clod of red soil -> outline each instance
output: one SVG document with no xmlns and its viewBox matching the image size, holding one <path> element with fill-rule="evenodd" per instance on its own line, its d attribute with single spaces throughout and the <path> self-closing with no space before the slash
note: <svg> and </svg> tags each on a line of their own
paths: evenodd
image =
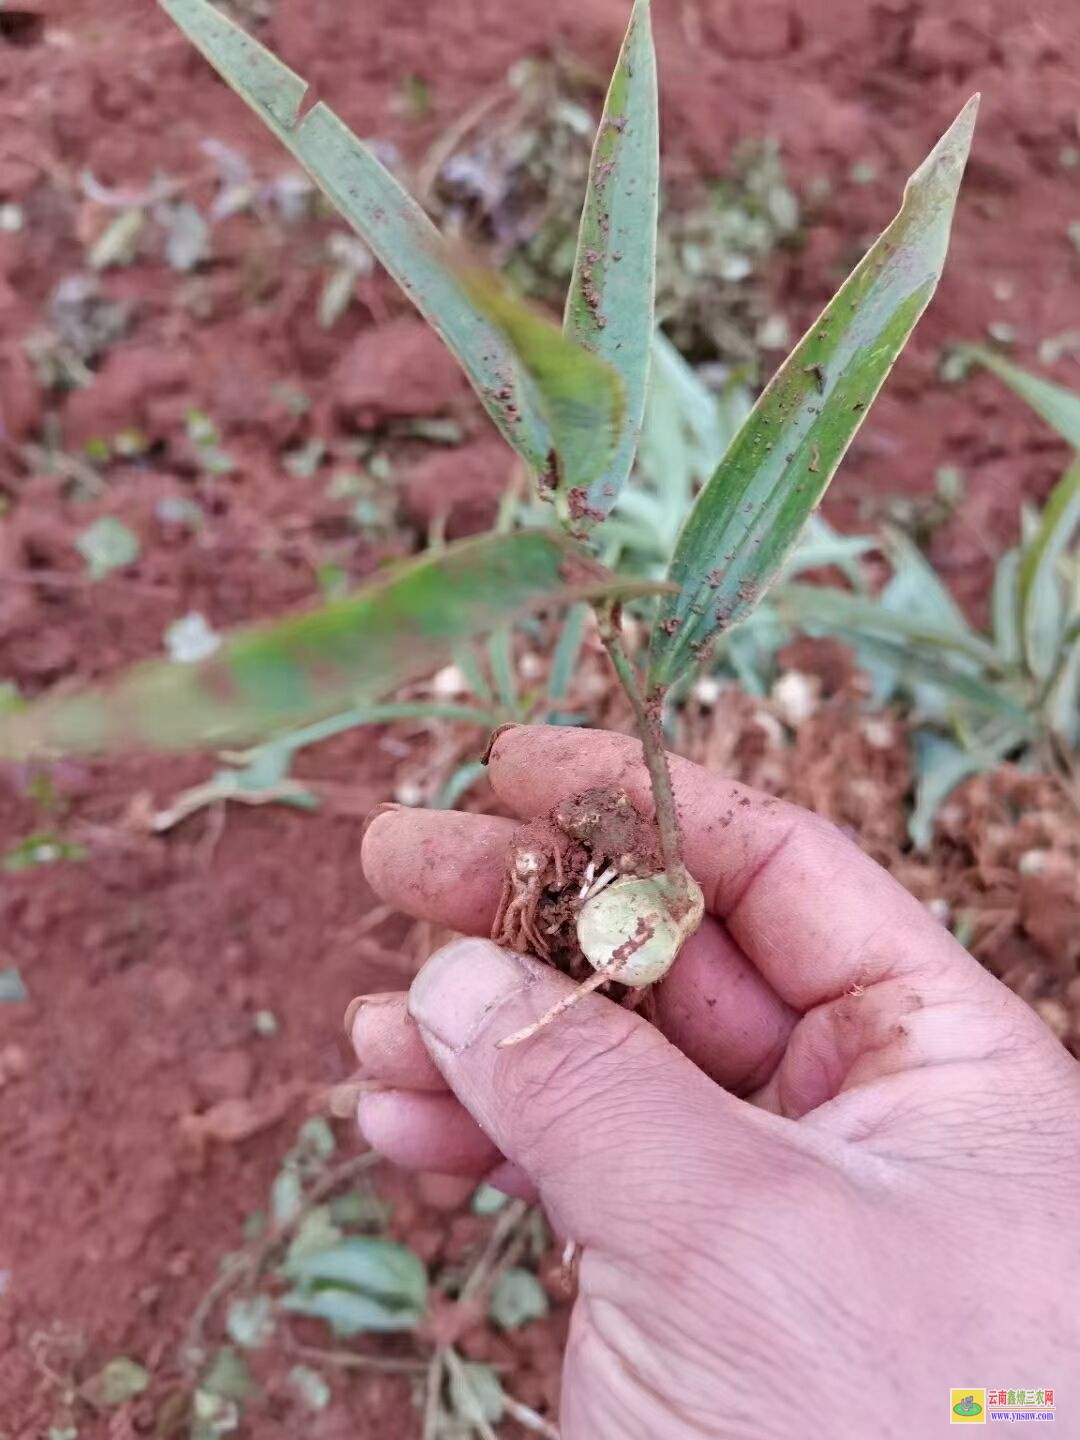
<svg viewBox="0 0 1080 1440">
<path fill-rule="evenodd" d="M 510 479 L 514 459 L 504 442 L 496 437 L 483 437 L 454 449 L 437 449 L 411 467 L 403 478 L 405 508 L 409 518 L 423 532 L 445 517 L 446 534 L 449 539 L 458 539 L 490 529 L 496 516 L 500 500 Z"/>
<path fill-rule="evenodd" d="M 419 318 L 403 317 L 362 333 L 342 356 L 329 377 L 329 393 L 337 419 L 358 429 L 373 429 L 388 420 L 443 414 L 460 400 L 467 386 L 459 366 L 432 328 Z"/>
<path fill-rule="evenodd" d="M 27 359 L 17 348 L 10 346 L 0 351 L 0 442 L 23 442 L 39 428 L 43 408 L 42 395 Z M 0 294 L 0 315 L 3 308 Z"/>
<path fill-rule="evenodd" d="M 1035 850 L 1020 859 L 1020 921 L 1027 933 L 1049 959 L 1075 965 L 1080 958 L 1080 875 L 1075 858 L 1062 853 Z"/>
<path fill-rule="evenodd" d="M 253 1083 L 255 1072 L 254 1059 L 249 1051 L 240 1047 L 232 1047 L 199 1059 L 195 1071 L 195 1086 L 201 1101 L 210 1105 L 226 1100 L 240 1099 L 248 1095 Z"/>
<path fill-rule="evenodd" d="M 137 430 L 152 440 L 166 439 L 170 427 L 155 424 L 155 407 L 170 397 L 181 397 L 181 407 L 195 408 L 198 402 L 191 394 L 190 360 L 186 355 L 170 349 L 132 344 L 117 347 L 108 353 L 90 384 L 70 393 L 63 410 L 64 443 L 70 450 L 79 451 L 91 440 L 110 440 L 123 430 Z"/>
</svg>

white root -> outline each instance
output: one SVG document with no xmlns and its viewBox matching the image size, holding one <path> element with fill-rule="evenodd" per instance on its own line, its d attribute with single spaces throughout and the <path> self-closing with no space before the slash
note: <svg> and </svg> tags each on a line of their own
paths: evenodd
<svg viewBox="0 0 1080 1440">
<path fill-rule="evenodd" d="M 574 990 L 560 1000 L 538 1019 L 522 1029 L 498 1041 L 495 1047 L 501 1049 L 513 1047 L 531 1038 L 564 1014 L 586 996 L 614 977 L 621 965 L 615 964 L 604 970 L 597 970 Z"/>
<path fill-rule="evenodd" d="M 587 871 L 586 879 L 588 883 L 584 886 L 580 897 L 583 902 L 587 901 L 597 894 L 612 882 L 618 878 L 619 872 L 613 867 L 609 867 L 594 881 Z M 594 869 L 590 863 L 589 870 Z"/>
</svg>

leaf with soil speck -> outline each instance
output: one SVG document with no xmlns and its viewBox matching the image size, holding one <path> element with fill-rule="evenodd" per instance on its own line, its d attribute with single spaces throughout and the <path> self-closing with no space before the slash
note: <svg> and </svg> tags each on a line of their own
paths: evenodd
<svg viewBox="0 0 1080 1440">
<path fill-rule="evenodd" d="M 585 599 L 657 594 L 666 586 L 612 576 L 564 536 L 541 531 L 522 531 L 463 541 L 388 568 L 380 579 L 328 605 L 227 635 L 212 655 L 196 664 L 144 661 L 101 685 L 44 698 L 18 710 L 0 714 L 0 757 L 23 758 L 33 754 L 215 746 L 258 739 L 371 702 L 402 684 L 439 668 L 463 642 L 487 633 L 521 615 Z"/>
<path fill-rule="evenodd" d="M 610 363 L 620 376 L 626 397 L 614 450 L 600 474 L 586 484 L 584 518 L 587 524 L 603 519 L 613 507 L 633 464 L 644 410 L 653 333 L 659 169 L 657 85 L 649 0 L 637 0 L 610 84 L 603 119 L 596 135 L 573 272 L 567 297 L 564 328 L 567 335 Z"/>
<path fill-rule="evenodd" d="M 664 603 L 650 645 L 649 684 L 665 688 L 694 665 L 701 649 L 716 633 L 745 619 L 778 574 L 823 495 L 846 450 L 935 289 L 945 263 L 954 208 L 973 134 L 978 97 L 972 99 L 907 183 L 901 209 L 775 375 L 697 499 L 683 527 L 668 573 L 680 591 Z M 769 427 L 770 447 L 757 443 L 764 425 Z M 721 584 L 709 584 L 724 556 Z M 673 617 L 684 623 L 672 633 L 664 623 Z M 704 600 L 712 602 L 699 614 L 696 608 Z"/>
<path fill-rule="evenodd" d="M 504 337 L 470 301 L 448 263 L 445 241 L 423 210 L 373 154 L 322 101 L 304 110 L 308 84 L 206 0 L 160 0 L 163 9 L 231 86 L 306 169 L 420 311 L 433 324 L 462 367 L 502 436 L 535 469 L 540 469 L 551 448 L 551 436 L 532 384 L 521 372 Z M 495 392 L 509 388 L 513 407 L 495 400 Z"/>
</svg>

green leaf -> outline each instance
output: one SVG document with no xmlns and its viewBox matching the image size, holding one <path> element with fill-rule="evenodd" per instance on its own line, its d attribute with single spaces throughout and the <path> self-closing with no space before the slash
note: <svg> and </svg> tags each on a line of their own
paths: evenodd
<svg viewBox="0 0 1080 1440">
<path fill-rule="evenodd" d="M 991 767 L 1011 751 L 1022 745 L 1030 736 L 1014 728 L 1006 728 L 987 742 L 972 744 L 970 748 L 960 746 L 953 740 L 922 729 L 915 734 L 915 763 L 917 776 L 914 808 L 909 818 L 908 831 L 913 843 L 920 850 L 926 850 L 932 841 L 934 821 L 938 810 L 955 788 L 970 776 Z"/>
<path fill-rule="evenodd" d="M 850 594 L 832 587 L 792 584 L 781 585 L 774 593 L 773 600 L 781 616 L 793 625 L 800 626 L 807 620 L 817 622 L 827 629 L 836 627 L 848 632 L 882 634 L 954 654 L 961 655 L 992 665 L 996 659 L 993 648 L 973 632 L 963 636 L 948 628 L 937 628 L 912 616 L 886 608 L 878 601 Z"/>
<path fill-rule="evenodd" d="M 487 632 L 518 614 L 589 598 L 656 593 L 661 585 L 615 578 L 563 537 L 538 530 L 467 540 L 392 568 L 385 578 L 323 608 L 234 632 L 209 659 L 194 665 L 144 661 L 102 686 L 43 699 L 18 711 L 0 715 L 0 757 L 21 759 L 33 754 L 85 752 L 146 747 L 161 749 L 225 744 L 262 739 L 284 729 L 374 701 L 388 691 L 435 668 L 465 639 Z"/>
<path fill-rule="evenodd" d="M 463 263 L 457 272 L 473 303 L 500 329 L 523 371 L 532 379 L 551 435 L 551 450 L 537 469 L 540 494 L 555 501 L 561 519 L 580 532 L 602 515 L 592 513 L 588 498 L 590 487 L 604 475 L 614 456 L 626 414 L 626 397 L 622 379 L 606 360 L 584 348 L 519 298 L 493 273 Z"/>
<path fill-rule="evenodd" d="M 547 693 L 550 701 L 560 701 L 566 698 L 571 679 L 578 666 L 588 623 L 588 608 L 582 605 L 572 608 L 564 618 L 552 658 Z"/>
<path fill-rule="evenodd" d="M 338 1244 L 343 1238 L 343 1232 L 333 1218 L 329 1206 L 315 1206 L 303 1216 L 292 1239 L 281 1267 L 284 1274 L 293 1276 L 302 1262 L 313 1254 L 322 1252 Z"/>
<path fill-rule="evenodd" d="M 329 1249 L 302 1258 L 291 1268 L 298 1285 L 283 1301 L 287 1308 L 329 1320 L 340 1333 L 357 1333 L 361 1330 L 405 1330 L 417 1324 L 425 1312 L 428 1284 L 426 1270 L 419 1258 L 406 1247 L 383 1238 L 351 1236 Z"/>
<path fill-rule="evenodd" d="M 1061 584 L 1057 572 L 1058 562 L 1080 521 L 1080 460 L 1077 460 L 1053 489 L 1045 506 L 1037 532 L 1022 554 L 1018 577 L 1021 629 L 1025 653 L 1032 673 L 1043 680 L 1050 674 L 1061 648 L 1063 612 Z"/>
<path fill-rule="evenodd" d="M 973 631 L 949 590 L 917 545 L 902 531 L 891 527 L 887 532 L 885 548 L 892 562 L 894 573 L 882 595 L 885 604 L 913 618 L 923 618 L 939 630 L 953 635 L 981 651 L 985 658 L 992 658 L 992 649 Z"/>
<path fill-rule="evenodd" d="M 284 1310 L 322 1320 L 330 1325 L 336 1335 L 346 1338 L 363 1333 L 392 1333 L 414 1329 L 422 1317 L 420 1313 L 387 1306 L 383 1302 L 344 1288 L 327 1287 L 316 1290 L 297 1289 L 284 1295 L 280 1303 Z"/>
<path fill-rule="evenodd" d="M 915 757 L 917 776 L 915 791 L 915 803 L 908 822 L 909 836 L 918 850 L 926 850 L 932 841 L 935 817 L 942 804 L 961 782 L 984 768 L 981 758 L 951 740 L 928 731 L 917 731 L 915 737 Z"/>
<path fill-rule="evenodd" d="M 256 1294 L 250 1297 L 236 1297 L 230 1303 L 226 1312 L 226 1329 L 229 1336 L 236 1344 L 246 1349 L 260 1348 L 272 1338 L 274 1331 L 274 1322 L 270 1297 L 264 1294 Z"/>
<path fill-rule="evenodd" d="M 479 1423 L 496 1424 L 501 1420 L 505 1411 L 506 1397 L 497 1372 L 488 1364 L 464 1361 L 452 1350 L 447 1353 L 450 1397 L 455 1416 L 474 1427 Z"/>
<path fill-rule="evenodd" d="M 470 1204 L 471 1211 L 478 1215 L 490 1215 L 500 1212 L 509 1202 L 509 1197 L 503 1192 L 485 1182 L 481 1184 L 473 1194 Z"/>
<path fill-rule="evenodd" d="M 126 1356 L 120 1356 L 111 1360 L 94 1376 L 81 1387 L 80 1393 L 87 1403 L 97 1409 L 108 1409 L 115 1408 L 145 1392 L 151 1383 L 150 1373 L 143 1366 Z"/>
<path fill-rule="evenodd" d="M 995 648 L 1000 659 L 1010 666 L 1020 661 L 1022 651 L 1020 621 L 1019 574 L 1021 551 L 1015 546 L 1001 556 L 995 569 L 991 598 L 991 622 Z"/>
<path fill-rule="evenodd" d="M 499 702 L 509 714 L 517 716 L 518 712 L 518 696 L 517 677 L 513 649 L 513 629 L 508 626 L 502 626 L 492 632 L 488 642 L 488 656 Z"/>
<path fill-rule="evenodd" d="M 1014 390 L 1023 399 L 1076 450 L 1080 451 L 1080 394 L 1042 378 L 1020 367 L 994 351 L 979 346 L 966 346 L 960 352 L 976 360 Z"/>
<path fill-rule="evenodd" d="M 417 203 L 334 114 L 321 101 L 301 115 L 307 83 L 205 0 L 160 0 L 163 8 L 235 91 L 245 100 L 312 176 L 454 353 L 499 431 L 535 470 L 545 467 L 553 442 L 532 383 L 520 370 L 504 332 L 475 307 L 455 273 L 442 237 Z"/>
<path fill-rule="evenodd" d="M 298 1215 L 303 1201 L 303 1189 L 300 1176 L 295 1165 L 286 1163 L 272 1181 L 270 1205 L 275 1225 L 282 1226 L 288 1224 Z"/>
<path fill-rule="evenodd" d="M 241 1354 L 232 1347 L 223 1347 L 217 1351 L 206 1372 L 200 1381 L 200 1389 L 207 1394 L 223 1399 L 241 1402 L 249 1398 L 256 1389 L 247 1365 Z"/>
<path fill-rule="evenodd" d="M 633 465 L 645 402 L 653 329 L 659 164 L 656 65 L 651 29 L 649 0 L 636 0 L 610 86 L 594 146 L 564 324 L 565 334 L 608 362 L 622 378 L 625 406 L 614 452 L 602 472 L 586 486 L 582 519 L 587 524 L 608 515 Z"/>
<path fill-rule="evenodd" d="M 1010 721 L 1027 734 L 1032 733 L 1034 721 L 1027 708 L 1000 687 L 957 667 L 945 652 L 936 652 L 909 641 L 902 642 L 843 624 L 831 623 L 828 627 L 830 633 L 851 643 L 858 652 L 887 665 L 910 687 L 926 684 L 937 689 L 946 699 Z"/>
<path fill-rule="evenodd" d="M 492 1290 L 489 1305 L 489 1315 L 504 1330 L 516 1329 L 547 1314 L 549 1307 L 548 1296 L 536 1276 L 529 1270 L 519 1267 L 511 1267 L 500 1274 Z"/>
<path fill-rule="evenodd" d="M 140 548 L 137 536 L 121 521 L 114 517 L 104 516 L 95 521 L 76 538 L 75 547 L 86 563 L 91 579 L 100 579 L 112 571 L 129 565 L 138 559 Z"/>
<path fill-rule="evenodd" d="M 78 861 L 86 857 L 87 852 L 84 846 L 64 840 L 50 832 L 39 832 L 25 838 L 3 856 L 0 860 L 0 871 L 15 872 L 63 860 Z"/>
<path fill-rule="evenodd" d="M 1046 708 L 1051 728 L 1066 746 L 1073 750 L 1080 748 L 1080 635 L 1073 634 L 1064 641 L 1066 647 L 1058 666 L 1057 672 L 1051 677 L 1046 700 Z"/>
<path fill-rule="evenodd" d="M 944 264 L 955 201 L 972 137 L 978 97 L 974 97 L 908 182 L 900 211 L 770 382 L 687 518 L 668 572 L 680 591 L 664 603 L 650 643 L 650 687 L 666 687 L 693 665 L 705 642 L 750 613 L 790 553 L 937 284 Z"/>
<path fill-rule="evenodd" d="M 0 968 L 0 1004 L 9 1003 L 25 1003 L 29 998 L 22 975 L 16 966 Z"/>
</svg>

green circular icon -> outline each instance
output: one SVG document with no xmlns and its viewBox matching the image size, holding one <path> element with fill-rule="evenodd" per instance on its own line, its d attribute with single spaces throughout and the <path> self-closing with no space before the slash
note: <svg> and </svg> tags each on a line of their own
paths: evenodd
<svg viewBox="0 0 1080 1440">
<path fill-rule="evenodd" d="M 983 1407 L 972 1399 L 959 1402 L 953 1406 L 953 1413 L 963 1416 L 976 1415 L 981 1413 Z"/>
</svg>

